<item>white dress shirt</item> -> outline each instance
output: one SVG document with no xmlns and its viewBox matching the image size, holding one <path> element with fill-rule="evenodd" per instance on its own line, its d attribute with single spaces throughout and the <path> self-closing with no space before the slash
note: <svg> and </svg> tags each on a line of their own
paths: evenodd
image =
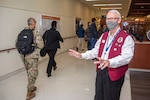
<svg viewBox="0 0 150 100">
<path fill-rule="evenodd" d="M 111 46 L 111 44 L 107 52 L 105 52 L 106 50 L 106 48 L 111 42 L 118 30 L 119 32 L 120 28 L 118 28 L 115 33 L 114 36 L 111 36 L 109 31 L 108 35 L 107 40 L 104 47 L 101 58 L 107 60 L 111 61 L 110 62 L 110 66 L 108 67 L 115 68 L 128 64 L 131 60 L 133 56 L 134 52 L 134 42 L 131 36 L 130 35 L 126 37 L 126 38 L 122 47 L 122 49 L 121 54 L 113 58 L 109 59 L 108 58 L 109 53 Z M 82 59 L 93 59 L 98 57 L 100 42 L 102 38 L 103 34 L 96 43 L 94 48 L 91 50 L 86 51 L 85 53 L 81 53 L 82 57 Z"/>
</svg>

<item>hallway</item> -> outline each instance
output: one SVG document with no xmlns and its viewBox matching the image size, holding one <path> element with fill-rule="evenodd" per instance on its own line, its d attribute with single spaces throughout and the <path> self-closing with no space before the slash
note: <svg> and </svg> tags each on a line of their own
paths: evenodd
<svg viewBox="0 0 150 100">
<path fill-rule="evenodd" d="M 74 58 L 69 56 L 67 52 L 64 53 L 56 55 L 56 59 L 57 65 L 58 66 L 57 70 L 52 72 L 52 76 L 48 78 L 46 74 L 46 67 L 48 62 L 47 58 L 45 61 L 40 62 L 39 67 L 39 74 L 38 78 L 36 82 L 37 89 L 36 93 L 36 97 L 31 100 L 93 100 L 94 96 L 95 84 L 95 77 L 96 75 L 95 70 L 95 66 L 91 60 L 82 60 Z M 26 87 L 27 81 L 26 72 L 24 71 L 11 77 L 7 79 L 0 81 L 0 100 L 25 100 L 26 94 Z M 130 78 L 128 74 L 126 74 L 124 85 L 122 89 L 121 98 L 120 100 L 131 100 L 130 80 Z"/>
</svg>

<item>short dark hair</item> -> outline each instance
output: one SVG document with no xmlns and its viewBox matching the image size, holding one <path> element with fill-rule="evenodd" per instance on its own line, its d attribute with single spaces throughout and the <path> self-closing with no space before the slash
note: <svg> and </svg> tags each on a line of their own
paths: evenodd
<svg viewBox="0 0 150 100">
<path fill-rule="evenodd" d="M 96 20 L 96 18 L 92 18 L 92 22 L 95 22 Z"/>
<path fill-rule="evenodd" d="M 36 20 L 34 18 L 30 17 L 29 19 L 28 17 L 27 24 L 29 25 L 33 25 L 31 24 L 36 23 Z"/>
<path fill-rule="evenodd" d="M 52 21 L 51 26 L 52 28 L 56 27 L 57 21 Z"/>
</svg>

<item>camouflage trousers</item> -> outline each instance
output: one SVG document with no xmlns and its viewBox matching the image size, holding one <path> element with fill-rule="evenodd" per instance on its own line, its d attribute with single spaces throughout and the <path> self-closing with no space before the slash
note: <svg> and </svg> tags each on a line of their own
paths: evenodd
<svg viewBox="0 0 150 100">
<path fill-rule="evenodd" d="M 27 58 L 29 59 L 24 59 L 24 63 L 26 68 L 27 73 L 28 83 L 27 87 L 28 91 L 29 91 L 33 90 L 35 82 L 37 78 L 38 74 L 38 58 Z"/>
</svg>

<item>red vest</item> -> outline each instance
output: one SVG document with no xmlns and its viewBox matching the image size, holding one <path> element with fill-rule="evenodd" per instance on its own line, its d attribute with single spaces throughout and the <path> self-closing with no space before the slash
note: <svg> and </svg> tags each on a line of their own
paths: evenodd
<svg viewBox="0 0 150 100">
<path fill-rule="evenodd" d="M 125 33 L 122 29 L 117 35 L 114 40 L 111 47 L 109 52 L 108 59 L 115 57 L 121 54 L 122 45 L 124 44 L 124 41 L 128 35 L 129 34 Z M 114 68 L 108 67 L 108 72 L 109 76 L 112 81 L 115 81 L 119 79 L 124 75 L 128 68 L 128 65 L 124 65 L 122 66 L 117 67 L 119 68 Z M 104 33 L 104 34 L 101 40 L 99 50 L 98 57 L 101 57 L 105 44 L 107 40 L 108 34 L 108 32 Z"/>
</svg>

